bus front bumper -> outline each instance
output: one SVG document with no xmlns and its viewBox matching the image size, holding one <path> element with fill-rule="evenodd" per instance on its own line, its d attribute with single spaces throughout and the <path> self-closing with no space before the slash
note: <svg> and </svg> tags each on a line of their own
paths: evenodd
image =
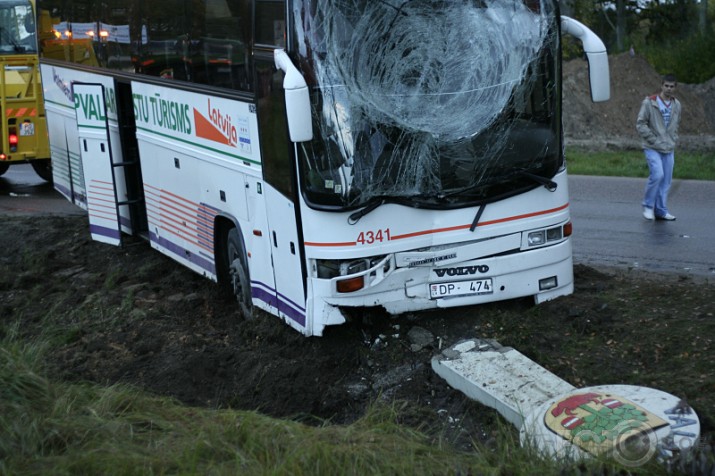
<svg viewBox="0 0 715 476">
<path fill-rule="evenodd" d="M 462 262 L 443 267 L 405 267 L 392 270 L 375 285 L 350 293 L 337 293 L 333 290 L 323 289 L 329 297 L 324 298 L 328 305 L 343 307 L 366 307 L 381 306 L 392 314 L 438 308 L 465 306 L 532 296 L 537 304 L 573 292 L 573 267 L 571 243 L 569 239 L 552 246 L 505 255 Z"/>
</svg>

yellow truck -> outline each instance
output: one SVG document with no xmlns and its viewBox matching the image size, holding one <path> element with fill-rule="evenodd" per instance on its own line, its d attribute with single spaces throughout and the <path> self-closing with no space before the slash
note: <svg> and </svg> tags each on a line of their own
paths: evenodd
<svg viewBox="0 0 715 476">
<path fill-rule="evenodd" d="M 36 20 L 34 0 L 0 0 L 0 112 L 2 116 L 2 128 L 0 132 L 0 175 L 4 174 L 12 164 L 30 163 L 38 175 L 46 181 L 52 182 L 52 171 L 40 72 L 36 31 Z"/>
</svg>

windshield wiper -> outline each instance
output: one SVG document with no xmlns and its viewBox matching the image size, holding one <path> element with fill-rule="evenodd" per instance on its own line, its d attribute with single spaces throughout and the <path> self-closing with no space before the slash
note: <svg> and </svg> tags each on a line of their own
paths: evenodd
<svg viewBox="0 0 715 476">
<path fill-rule="evenodd" d="M 352 225 L 357 223 L 361 218 L 379 207 L 388 201 L 388 197 L 376 197 L 367 204 L 367 205 L 353 213 L 348 218 L 348 223 Z M 557 188 L 558 184 L 549 178 L 534 174 L 523 170 L 518 170 L 518 175 L 525 177 L 537 183 L 542 185 L 553 193 Z M 440 194 L 435 197 L 440 200 L 456 195 L 475 190 L 488 184 L 478 182 L 458 190 Z M 474 231 L 484 210 L 484 203 L 479 209 L 471 226 L 469 231 Z"/>
<path fill-rule="evenodd" d="M 470 232 L 474 232 L 485 209 L 486 205 L 486 203 L 484 203 L 480 205 L 478 210 L 476 214 L 470 227 Z"/>
<path fill-rule="evenodd" d="M 546 188 L 551 192 L 553 192 L 558 188 L 558 184 L 552 180 L 546 177 L 541 176 L 522 170 L 519 174 L 532 180 L 542 185 Z"/>
<path fill-rule="evenodd" d="M 4 38 L 6 41 L 12 45 L 14 50 L 16 53 L 20 53 L 25 51 L 25 48 L 19 45 L 17 42 L 6 29 L 0 28 L 0 38 Z"/>
<path fill-rule="evenodd" d="M 348 223 L 352 225 L 356 224 L 361 218 L 382 205 L 387 202 L 386 198 L 382 197 L 377 197 L 371 201 L 364 207 L 351 214 L 348 218 Z"/>
</svg>

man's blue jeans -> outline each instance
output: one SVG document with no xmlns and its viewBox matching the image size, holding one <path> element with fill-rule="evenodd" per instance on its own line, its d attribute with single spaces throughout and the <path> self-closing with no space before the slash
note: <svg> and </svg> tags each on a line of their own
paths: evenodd
<svg viewBox="0 0 715 476">
<path fill-rule="evenodd" d="M 668 194 L 672 181 L 672 176 L 674 165 L 674 152 L 663 153 L 650 149 L 644 149 L 645 157 L 650 171 L 650 175 L 646 185 L 643 206 L 654 209 L 655 216 L 660 217 L 664 216 L 668 213 L 667 202 Z"/>
</svg>

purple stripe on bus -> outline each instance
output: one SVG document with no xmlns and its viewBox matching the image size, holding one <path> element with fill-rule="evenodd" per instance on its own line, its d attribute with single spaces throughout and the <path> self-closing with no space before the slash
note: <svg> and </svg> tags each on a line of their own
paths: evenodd
<svg viewBox="0 0 715 476">
<path fill-rule="evenodd" d="M 273 307 L 277 307 L 277 299 L 275 293 L 266 291 L 266 290 L 252 285 L 251 289 L 251 293 L 253 298 L 260 300 Z"/>
<path fill-rule="evenodd" d="M 254 283 L 263 287 L 252 286 L 252 297 L 265 302 L 269 305 L 276 308 L 301 326 L 305 326 L 306 318 L 304 309 L 280 293 L 277 298 L 274 290 L 260 282 L 254 281 Z M 211 273 L 215 274 L 215 265 L 208 260 L 202 258 L 197 254 L 192 253 L 187 258 L 185 249 L 164 238 L 157 237 L 155 233 L 151 232 L 150 239 L 174 254 L 195 264 Z M 268 292 L 265 288 L 272 290 Z M 300 310 L 296 309 L 297 306 Z"/>
<path fill-rule="evenodd" d="M 202 257 L 196 253 L 189 252 L 187 256 L 187 251 L 184 247 L 179 246 L 165 238 L 157 237 L 155 233 L 151 231 L 150 236 L 151 241 L 155 242 L 180 258 L 187 260 L 212 274 L 216 274 L 216 268 L 214 263 L 209 260 Z"/>
<path fill-rule="evenodd" d="M 305 312 L 305 308 L 279 292 L 278 295 L 279 295 L 279 299 L 281 299 L 290 304 L 296 308 L 300 311 Z"/>
<path fill-rule="evenodd" d="M 280 295 L 277 299 L 274 292 L 269 292 L 262 288 L 257 286 L 252 286 L 252 296 L 255 298 L 265 302 L 271 306 L 276 308 L 298 324 L 304 327 L 306 321 L 305 312 L 300 312 L 283 300 L 284 296 Z M 257 281 L 253 281 L 254 284 L 258 284 L 266 288 L 271 289 L 263 283 Z"/>
<path fill-rule="evenodd" d="M 103 236 L 115 239 L 120 239 L 120 233 L 118 229 L 109 228 L 93 224 L 89 224 L 90 234 Z"/>
</svg>

